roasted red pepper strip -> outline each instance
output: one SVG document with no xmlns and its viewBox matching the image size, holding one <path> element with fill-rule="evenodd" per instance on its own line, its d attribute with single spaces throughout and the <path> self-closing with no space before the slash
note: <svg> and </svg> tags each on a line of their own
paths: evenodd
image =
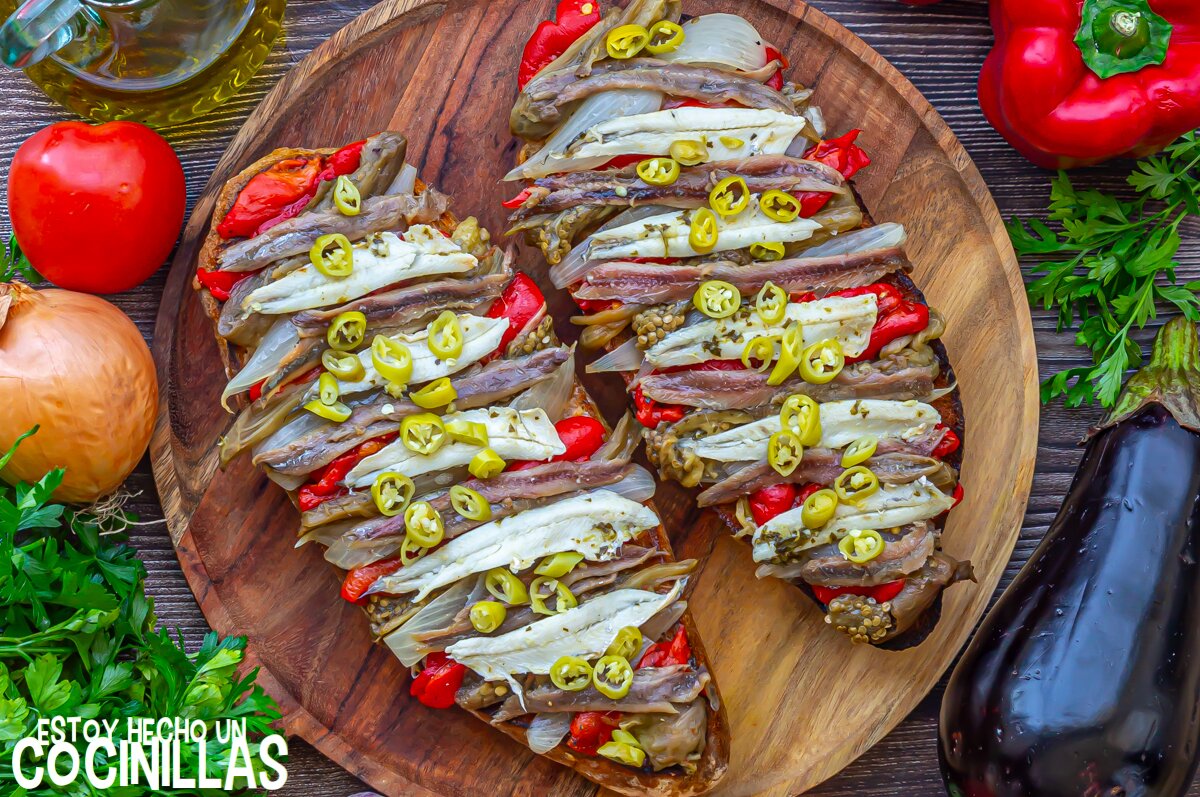
<svg viewBox="0 0 1200 797">
<path fill-rule="evenodd" d="M 766 48 L 766 56 L 768 64 L 774 60 L 779 60 L 781 64 L 781 68 L 775 71 L 770 78 L 766 81 L 766 85 L 778 91 L 782 91 L 784 84 L 784 79 L 783 72 L 789 65 L 788 59 L 777 49 L 768 45 Z"/>
<path fill-rule="evenodd" d="M 797 493 L 795 486 L 789 483 L 783 483 L 770 486 L 760 489 L 750 495 L 749 502 L 751 513 L 756 524 L 761 526 L 781 514 L 792 509 L 796 501 Z"/>
<path fill-rule="evenodd" d="M 810 218 L 826 206 L 831 201 L 833 194 L 826 192 L 801 192 L 794 195 L 801 202 L 800 216 L 803 218 Z"/>
<path fill-rule="evenodd" d="M 637 664 L 635 669 L 640 669 L 652 667 L 663 667 L 688 664 L 691 657 L 691 651 L 684 626 L 681 623 L 676 633 L 671 640 L 652 644 Z"/>
<path fill-rule="evenodd" d="M 798 492 L 796 499 L 795 506 L 800 506 L 812 495 L 821 490 L 823 486 L 821 484 L 813 483 L 808 483 Z"/>
<path fill-rule="evenodd" d="M 613 158 L 604 164 L 596 168 L 597 171 L 609 169 L 622 169 L 630 165 L 636 164 L 651 157 L 646 155 L 621 155 Z"/>
<path fill-rule="evenodd" d="M 952 493 L 952 497 L 954 501 L 952 508 L 955 507 L 961 503 L 965 496 L 965 492 L 961 483 L 957 483 Z"/>
<path fill-rule="evenodd" d="M 661 422 L 674 423 L 682 419 L 686 413 L 685 407 L 678 405 L 662 404 L 645 396 L 640 384 L 633 390 L 633 397 L 636 418 L 641 425 L 648 429 L 655 429 Z"/>
<path fill-rule="evenodd" d="M 601 20 L 600 5 L 596 0 L 560 0 L 556 9 L 554 21 L 542 21 L 524 47 L 518 74 L 518 86 L 522 89 L 543 69 L 559 57 L 577 40 Z"/>
<path fill-rule="evenodd" d="M 532 188 L 525 188 L 518 194 L 512 198 L 501 203 L 503 207 L 510 209 L 520 209 L 532 194 Z"/>
<path fill-rule="evenodd" d="M 431 653 L 426 657 L 424 669 L 413 681 L 409 692 L 423 704 L 434 709 L 445 709 L 455 705 L 455 695 L 461 685 L 467 669 L 464 665 L 456 662 L 444 653 Z"/>
<path fill-rule="evenodd" d="M 954 431 L 939 424 L 939 428 L 945 428 L 945 435 L 939 443 L 933 450 L 931 455 L 936 458 L 944 458 L 952 454 L 959 449 L 961 442 L 960 438 Z"/>
<path fill-rule="evenodd" d="M 214 271 L 199 269 L 196 274 L 200 284 L 209 290 L 213 297 L 220 301 L 228 301 L 234 287 L 243 280 L 252 276 L 255 272 L 238 272 Z"/>
<path fill-rule="evenodd" d="M 592 756 L 597 754 L 599 748 L 611 740 L 612 732 L 619 724 L 621 713 L 615 711 L 607 712 L 590 711 L 577 713 L 572 720 L 567 744 L 569 748 L 580 754 Z"/>
<path fill-rule="evenodd" d="M 605 432 L 603 425 L 597 420 L 589 416 L 580 415 L 564 418 L 555 424 L 556 431 L 566 450 L 561 454 L 554 456 L 549 462 L 567 461 L 582 461 L 594 454 L 604 444 Z M 524 460 L 511 463 L 506 470 L 510 471 L 526 469 L 541 464 L 541 461 Z"/>
<path fill-rule="evenodd" d="M 818 601 L 827 606 L 835 598 L 841 595 L 850 594 L 873 598 L 878 604 L 882 604 L 895 598 L 902 590 L 905 582 L 903 578 L 895 581 L 872 587 L 853 587 L 855 586 L 833 588 L 816 585 L 809 585 Z"/>
<path fill-rule="evenodd" d="M 1018 150 L 1037 165 L 1049 168 L 1074 168 L 1122 156 L 1140 157 L 1155 152 L 1200 123 L 1200 3 L 1184 0 L 1121 0 L 1117 3 L 1073 0 L 993 0 L 990 7 L 995 44 L 984 64 L 979 83 L 980 104 L 990 123 Z"/>
<path fill-rule="evenodd" d="M 335 459 L 321 470 L 316 472 L 307 484 L 300 488 L 298 498 L 301 511 L 308 511 L 341 494 L 345 494 L 345 490 L 340 484 L 347 474 L 359 461 L 377 452 L 397 438 L 398 433 L 389 433 L 367 441 Z"/>
<path fill-rule="evenodd" d="M 846 179 L 850 179 L 863 169 L 871 164 L 871 159 L 864 150 L 855 143 L 862 130 L 855 129 L 838 138 L 823 141 L 805 154 L 804 159 L 821 162 L 839 171 Z"/>
<path fill-rule="evenodd" d="M 929 308 L 922 303 L 905 301 L 896 287 L 882 283 L 835 292 L 829 295 L 845 297 L 864 295 L 868 293 L 876 294 L 878 301 L 878 316 L 866 349 L 856 357 L 846 359 L 848 363 L 872 360 L 877 357 L 881 349 L 889 343 L 903 336 L 915 334 L 925 329 L 929 323 Z"/>
<path fill-rule="evenodd" d="M 489 309 L 486 315 L 490 318 L 506 318 L 510 321 L 508 330 L 503 335 L 497 351 L 503 352 L 522 330 L 545 309 L 545 298 L 533 280 L 523 273 L 519 273 Z"/>
<path fill-rule="evenodd" d="M 361 164 L 361 154 L 367 140 L 362 140 L 341 148 L 330 157 L 327 165 L 320 175 L 322 182 L 334 179 L 338 176 L 351 174 L 358 169 Z"/>
<path fill-rule="evenodd" d="M 276 216 L 286 207 L 314 193 L 323 167 L 322 159 L 301 157 L 283 160 L 251 178 L 247 184 L 239 193 L 232 207 L 217 227 L 218 234 L 224 239 L 253 236 L 262 225 Z"/>
<path fill-rule="evenodd" d="M 393 557 L 380 560 L 357 568 L 351 571 L 345 576 L 341 590 L 341 597 L 348 602 L 359 604 L 364 603 L 366 590 L 379 579 L 397 572 L 403 565 L 400 557 Z"/>
</svg>

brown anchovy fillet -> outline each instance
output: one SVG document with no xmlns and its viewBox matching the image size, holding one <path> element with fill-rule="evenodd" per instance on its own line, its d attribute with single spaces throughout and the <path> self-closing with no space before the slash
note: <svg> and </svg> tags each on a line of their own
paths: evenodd
<svg viewBox="0 0 1200 797">
<path fill-rule="evenodd" d="M 846 558 L 835 543 L 809 550 L 807 559 L 795 571 L 800 578 L 811 585 L 834 587 L 847 586 L 875 586 L 902 578 L 920 569 L 935 550 L 938 533 L 928 521 L 904 527 L 901 534 L 886 533 L 882 535 L 886 543 L 884 549 L 876 558 L 865 564 L 855 564 Z"/>
<path fill-rule="evenodd" d="M 789 293 L 851 288 L 869 285 L 890 274 L 910 271 L 911 265 L 900 249 L 884 249 L 846 255 L 812 258 L 799 258 L 742 265 L 725 260 L 693 265 L 668 265 L 610 262 L 601 264 L 588 273 L 584 281 L 573 293 L 576 298 L 590 300 L 637 301 L 644 304 L 657 304 L 690 298 L 701 283 L 710 280 L 722 280 L 735 285 L 743 295 L 754 296 L 769 280 Z"/>
<path fill-rule="evenodd" d="M 366 402 L 355 406 L 349 419 L 340 424 L 327 424 L 276 449 L 261 451 L 254 459 L 254 464 L 268 466 L 286 475 L 305 475 L 325 466 L 342 454 L 364 441 L 396 429 L 401 417 L 425 411 L 406 400 L 396 399 L 385 393 L 379 393 Z M 541 350 L 523 358 L 496 360 L 474 373 L 463 377 L 455 383 L 457 393 L 456 406 L 462 410 L 482 407 L 516 394 L 550 377 L 570 357 L 570 350 L 565 347 L 554 347 Z"/>
<path fill-rule="evenodd" d="M 819 402 L 860 398 L 884 398 L 898 400 L 923 399 L 935 390 L 936 364 L 922 365 L 905 365 L 890 371 L 873 368 L 859 369 L 848 367 L 831 382 L 824 385 L 814 385 L 797 378 L 789 380 L 778 386 L 767 385 L 768 375 L 749 370 L 727 371 L 711 371 L 691 370 L 645 376 L 639 383 L 645 396 L 659 402 L 712 409 L 746 409 L 761 406 L 797 393 L 807 395 Z"/>
<path fill-rule="evenodd" d="M 798 484 L 814 483 L 831 484 L 844 469 L 840 465 L 841 453 L 826 449 L 807 449 L 800 465 L 787 477 L 781 477 L 766 460 L 748 465 L 700 493 L 696 502 L 702 507 L 713 506 L 732 501 L 766 487 L 783 482 Z M 894 441 L 886 441 L 880 444 L 880 452 L 866 463 L 882 482 L 889 484 L 911 483 L 922 476 L 930 476 L 940 471 L 944 465 L 939 461 L 929 457 L 924 445 L 916 449 L 901 444 L 892 446 L 893 452 L 885 452 L 884 447 Z M 937 441 L 944 436 L 946 430 L 938 430 Z"/>
<path fill-rule="evenodd" d="M 670 97 L 692 99 L 715 105 L 732 101 L 749 108 L 774 111 L 795 116 L 797 112 L 793 102 L 763 82 L 779 68 L 773 61 L 758 73 L 742 73 L 651 58 L 636 58 L 622 61 L 606 61 L 593 68 L 588 76 L 580 77 L 571 70 L 544 72 L 529 83 L 519 96 L 510 114 L 510 127 L 513 134 L 526 140 L 545 139 L 561 121 L 564 109 L 595 94 L 613 90 L 645 90 L 662 92 Z"/>
<path fill-rule="evenodd" d="M 539 213 L 553 213 L 581 205 L 609 205 L 627 207 L 650 204 L 686 209 L 706 205 L 711 191 L 721 180 L 734 176 L 743 176 L 751 193 L 760 194 L 773 189 L 789 192 L 802 191 L 846 193 L 845 180 L 836 170 L 820 162 L 781 155 L 761 155 L 748 158 L 703 164 L 683 171 L 675 182 L 667 186 L 649 185 L 639 178 L 634 165 L 618 170 L 580 172 L 549 176 L 534 181 L 529 200 L 511 216 L 510 221 L 515 222 Z"/>
<path fill-rule="evenodd" d="M 690 703 L 702 694 L 711 678 L 705 669 L 694 670 L 687 664 L 658 668 L 645 668 L 636 670 L 628 694 L 618 699 L 608 698 L 591 685 L 582 690 L 567 692 L 548 682 L 526 691 L 523 701 L 515 696 L 509 698 L 492 717 L 493 723 L 509 720 L 527 713 L 601 711 L 620 711 L 624 713 L 675 713 L 673 705 Z"/>
<path fill-rule="evenodd" d="M 309 252 L 319 236 L 340 232 L 352 241 L 362 239 L 373 233 L 397 228 L 403 224 L 428 223 L 439 219 L 448 207 L 448 197 L 428 188 L 418 196 L 403 194 L 375 197 L 365 200 L 358 216 L 346 216 L 336 211 L 311 211 L 279 224 L 260 235 L 237 243 L 221 252 L 219 270 L 238 272 L 256 271 L 277 260 Z"/>
</svg>

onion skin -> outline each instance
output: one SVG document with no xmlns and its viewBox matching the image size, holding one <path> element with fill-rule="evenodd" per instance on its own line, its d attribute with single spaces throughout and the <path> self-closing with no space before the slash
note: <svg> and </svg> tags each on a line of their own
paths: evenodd
<svg viewBox="0 0 1200 797">
<path fill-rule="evenodd" d="M 91 503 L 115 490 L 136 466 L 147 448 L 154 424 L 158 392 L 154 361 L 138 329 L 126 315 L 107 301 L 91 295 L 56 289 L 37 291 L 21 283 L 0 284 L 0 407 L 0 449 L 5 450 L 23 433 L 36 425 L 40 431 L 24 441 L 0 475 L 6 482 L 35 482 L 51 469 L 66 468 L 65 478 L 53 497 L 64 502 Z"/>
</svg>

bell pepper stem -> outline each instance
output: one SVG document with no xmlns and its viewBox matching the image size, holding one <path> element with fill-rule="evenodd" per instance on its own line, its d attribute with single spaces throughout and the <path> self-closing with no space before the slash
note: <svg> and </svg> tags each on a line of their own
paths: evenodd
<svg viewBox="0 0 1200 797">
<path fill-rule="evenodd" d="M 1129 379 L 1109 418 L 1096 431 L 1110 427 L 1132 416 L 1151 404 L 1161 404 L 1181 426 L 1200 433 L 1200 336 L 1194 323 L 1182 317 L 1174 317 L 1161 329 L 1155 340 L 1150 361 Z"/>
<path fill-rule="evenodd" d="M 1173 30 L 1171 23 L 1153 11 L 1146 0 L 1085 0 L 1075 41 L 1088 68 L 1103 79 L 1120 74 L 1135 72 L 1152 65 L 1161 65 L 1165 60 Z"/>
</svg>

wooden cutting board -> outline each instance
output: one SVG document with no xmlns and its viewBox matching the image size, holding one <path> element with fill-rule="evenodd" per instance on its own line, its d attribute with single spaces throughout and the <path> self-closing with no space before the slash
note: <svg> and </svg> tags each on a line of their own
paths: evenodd
<svg viewBox="0 0 1200 797">
<path fill-rule="evenodd" d="M 214 445 L 231 420 L 218 405 L 224 377 L 208 323 L 190 286 L 196 253 L 221 183 L 275 146 L 337 146 L 389 127 L 410 136 L 409 157 L 426 180 L 452 196 L 459 216 L 474 214 L 499 235 L 506 215 L 498 203 L 516 190 L 498 180 L 514 161 L 516 145 L 506 127 L 523 41 L 553 7 L 553 0 L 387 0 L 352 22 L 287 75 L 254 113 L 219 162 L 185 232 L 162 302 L 154 341 L 163 399 L 152 452 L 160 496 L 183 569 L 210 624 L 223 634 L 246 634 L 262 683 L 283 705 L 285 727 L 379 790 L 394 795 L 592 795 L 597 788 L 457 711 L 433 712 L 408 699 L 408 674 L 386 649 L 372 644 L 364 617 L 337 597 L 338 579 L 314 546 L 293 550 L 297 516 L 283 495 L 243 459 L 220 471 Z M 974 561 L 978 581 L 948 591 L 941 625 L 920 647 L 897 654 L 853 645 L 823 626 L 819 610 L 796 590 L 776 580 L 757 581 L 747 547 L 733 540 L 681 490 L 663 484 L 657 502 L 680 555 L 706 557 L 691 602 L 732 722 L 732 759 L 720 795 L 796 794 L 833 775 L 887 733 L 928 693 L 968 637 L 1001 576 L 1018 534 L 1033 474 L 1038 426 L 1037 363 L 1021 275 L 996 208 L 975 166 L 938 114 L 909 82 L 859 38 L 800 0 L 742 0 L 736 7 L 791 59 L 794 78 L 814 86 L 832 132 L 863 128 L 861 142 L 875 162 L 855 181 L 874 218 L 905 223 L 917 282 L 950 322 L 946 342 L 960 381 L 968 421 L 962 479 L 969 498 L 952 516 L 943 541 L 947 553 Z M 526 248 L 519 264 L 546 288 L 563 336 L 572 340 L 569 299 L 551 289 L 539 254 Z M 589 385 L 612 415 L 624 407 L 618 380 L 589 377 Z M 692 15 L 731 9 L 718 0 L 688 0 L 684 10 Z"/>
</svg>

